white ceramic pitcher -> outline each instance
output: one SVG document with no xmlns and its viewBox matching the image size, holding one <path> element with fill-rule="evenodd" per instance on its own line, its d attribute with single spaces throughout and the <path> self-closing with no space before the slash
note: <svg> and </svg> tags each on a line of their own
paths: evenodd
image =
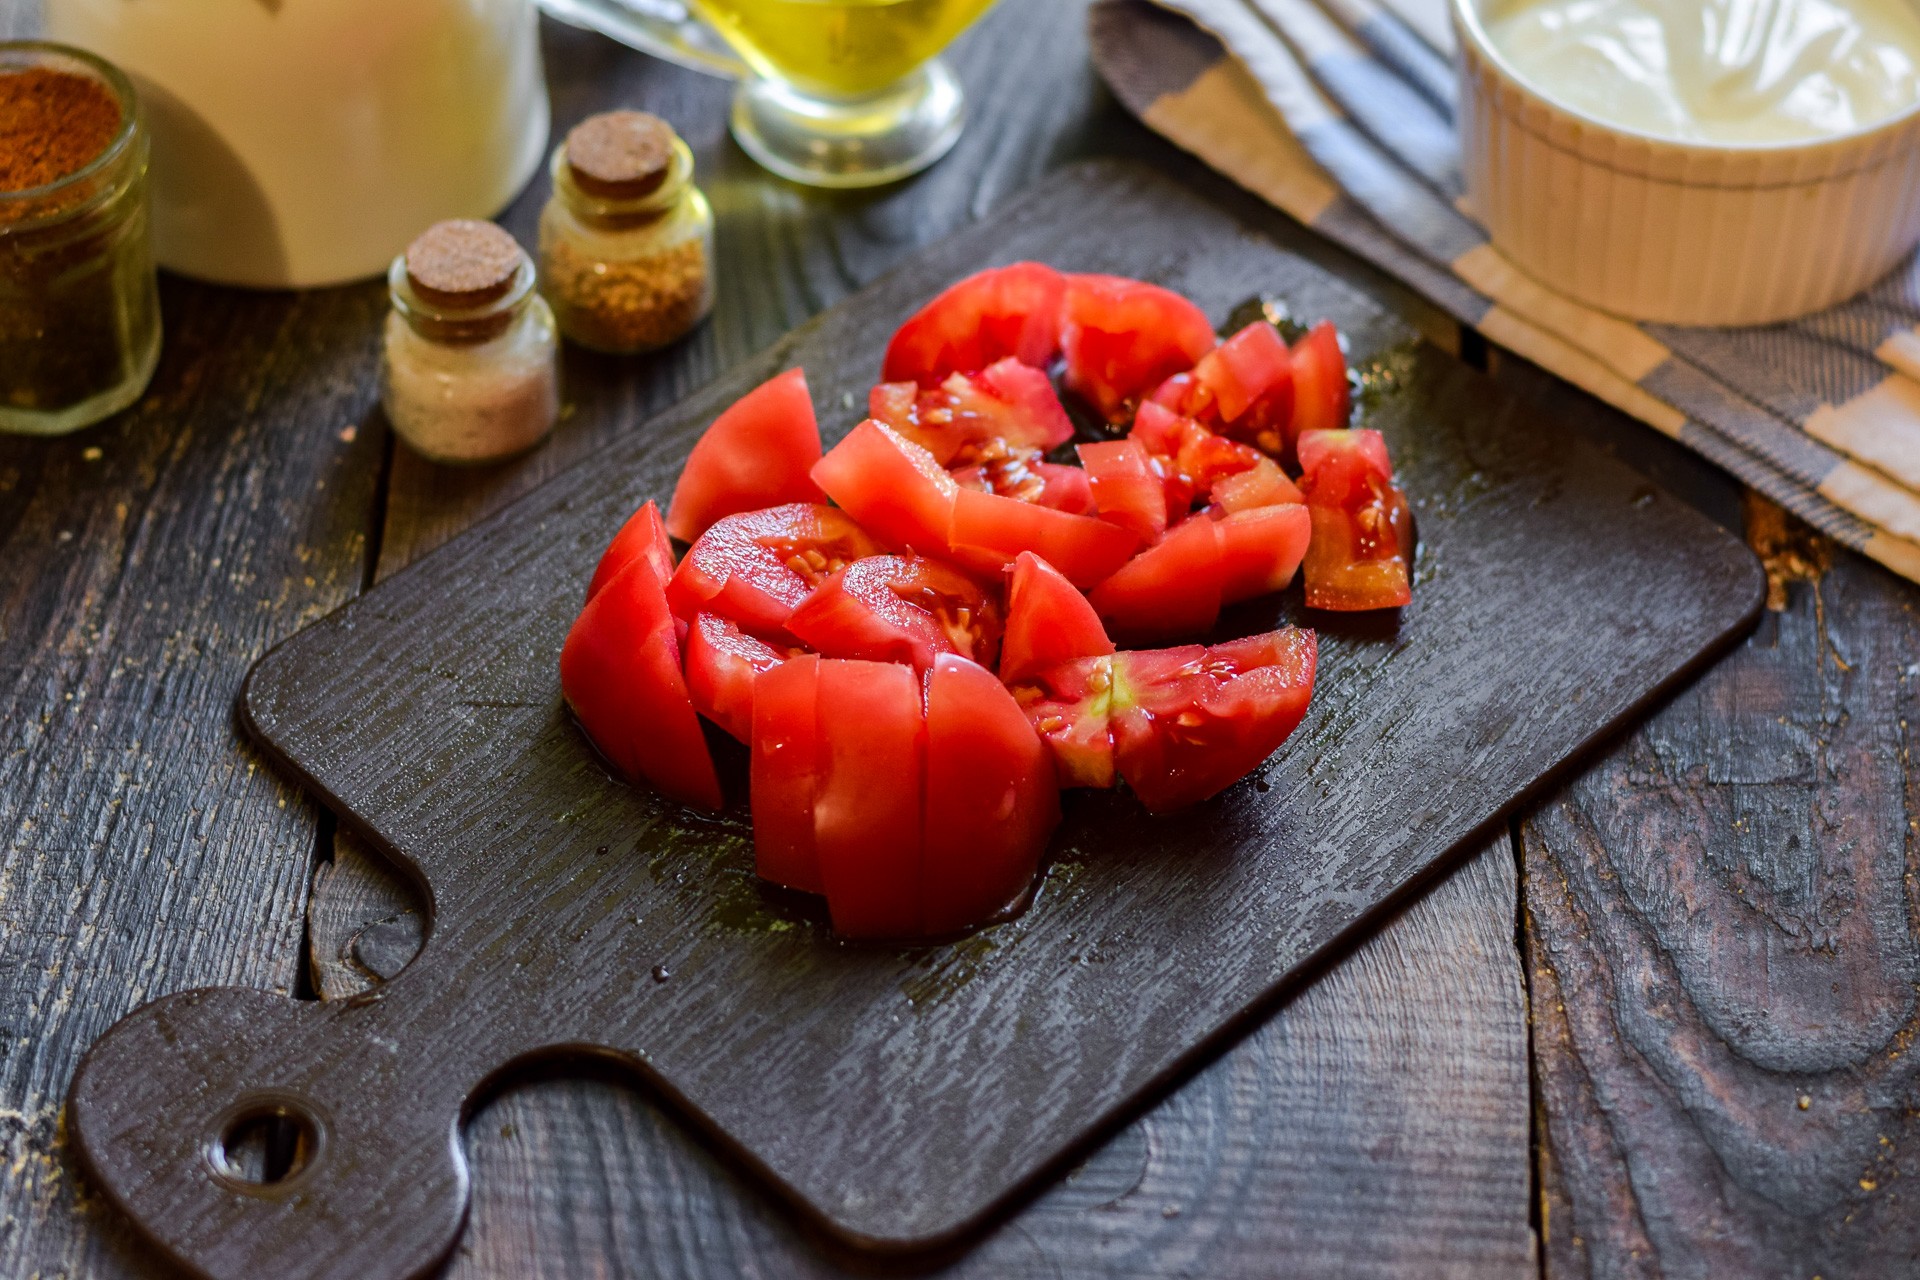
<svg viewBox="0 0 1920 1280">
<path fill-rule="evenodd" d="M 495 215 L 530 178 L 546 149 L 548 106 L 539 54 L 534 0 L 45 0 L 47 36 L 98 53 L 125 69 L 137 87 L 152 130 L 153 233 L 159 262 L 173 271 L 218 282 L 267 287 L 324 285 L 379 274 L 415 234 L 437 219 Z"/>
</svg>

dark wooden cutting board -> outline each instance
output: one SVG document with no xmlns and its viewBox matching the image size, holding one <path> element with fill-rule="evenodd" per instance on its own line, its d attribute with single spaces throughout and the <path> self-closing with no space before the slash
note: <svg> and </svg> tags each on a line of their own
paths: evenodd
<svg viewBox="0 0 1920 1280">
<path fill-rule="evenodd" d="M 171 1254 L 206 1275 L 386 1277 L 428 1270 L 458 1239 L 468 1198 L 459 1122 L 511 1072 L 544 1062 L 594 1062 L 631 1070 L 833 1232 L 880 1249 L 953 1241 L 1267 1008 L 1302 968 L 1490 828 L 1548 776 L 1738 634 L 1760 609 L 1764 577 L 1739 542 L 1621 466 L 1508 404 L 1480 376 L 1425 344 L 1359 294 L 1208 203 L 1141 169 L 1100 164 L 1075 170 L 796 331 L 764 355 L 275 650 L 255 668 L 242 699 L 243 720 L 278 761 L 423 884 L 433 916 L 427 946 L 404 973 L 367 996 L 328 1005 L 227 988 L 174 995 L 137 1010 L 93 1048 L 74 1084 L 70 1117 L 80 1152 L 102 1188 Z M 1295 592 L 1237 611 L 1226 625 L 1245 631 L 1289 619 L 1322 628 L 1322 673 L 1306 723 L 1259 775 L 1187 814 L 1149 819 L 1125 793 L 1074 794 L 1032 911 L 961 942 L 907 950 L 843 945 L 803 906 L 757 888 L 743 803 L 719 819 L 695 816 L 608 777 L 560 705 L 556 656 L 600 548 L 639 501 L 667 497 L 688 447 L 722 406 L 782 366 L 804 365 L 830 442 L 857 420 L 889 331 L 937 288 L 978 267 L 1022 258 L 1156 279 L 1196 299 L 1219 321 L 1255 293 L 1283 299 L 1295 317 L 1338 321 L 1372 387 L 1371 423 L 1387 433 L 1422 532 L 1415 601 L 1398 619 L 1308 614 Z M 307 1136 L 291 1176 L 260 1184 L 221 1167 L 221 1136 L 250 1115 L 292 1116 Z"/>
</svg>

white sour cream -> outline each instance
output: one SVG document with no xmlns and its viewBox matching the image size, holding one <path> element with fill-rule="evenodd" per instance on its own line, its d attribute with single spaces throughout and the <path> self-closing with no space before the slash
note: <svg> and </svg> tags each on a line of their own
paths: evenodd
<svg viewBox="0 0 1920 1280">
<path fill-rule="evenodd" d="M 1920 11 L 1915 0 L 1489 0 L 1483 12 L 1490 42 L 1534 90 L 1568 108 L 1634 131 L 1684 142 L 1763 144 L 1811 140 L 1872 126 L 1920 102 Z"/>
</svg>

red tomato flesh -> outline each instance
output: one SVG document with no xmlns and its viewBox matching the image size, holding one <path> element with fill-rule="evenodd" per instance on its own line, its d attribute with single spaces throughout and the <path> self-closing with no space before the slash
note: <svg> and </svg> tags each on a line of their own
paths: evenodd
<svg viewBox="0 0 1920 1280">
<path fill-rule="evenodd" d="M 697 441 L 678 480 L 665 525 L 674 536 L 691 543 L 720 518 L 786 503 L 822 501 L 820 491 L 808 474 L 821 455 L 821 440 L 803 371 L 798 368 L 786 371 L 748 393 L 719 416 Z"/>
<path fill-rule="evenodd" d="M 890 341 L 883 362 L 884 381 L 913 381 L 925 386 L 935 385 L 954 372 L 971 373 L 1007 357 L 1044 369 L 1059 348 L 1060 310 L 1067 279 L 1054 269 L 1038 263 L 1022 262 L 977 273 L 947 288 L 902 325 Z"/>
<path fill-rule="evenodd" d="M 1074 428 L 1044 372 L 1009 357 L 973 374 L 952 373 L 938 386 L 927 390 L 910 381 L 879 384 L 869 395 L 869 416 L 928 450 L 943 467 L 963 466 L 1004 455 L 1010 449 L 1048 450 L 1071 438 Z"/>
<path fill-rule="evenodd" d="M 704 610 L 729 618 L 751 633 L 784 637 L 788 615 L 820 583 L 851 561 L 882 552 L 882 547 L 844 512 L 815 504 L 792 504 L 728 517 L 716 523 L 693 544 L 668 585 L 668 597 L 677 616 L 691 618 Z"/>
<path fill-rule="evenodd" d="M 1302 487 L 1307 497 L 1313 532 L 1304 561 L 1308 607 L 1344 611 L 1400 607 L 1410 602 L 1410 566 L 1415 547 L 1411 511 L 1403 492 L 1394 485 L 1385 441 L 1377 431 L 1357 429 L 1308 432 L 1300 437 L 1299 450 L 1303 462 Z"/>
<path fill-rule="evenodd" d="M 1162 541 L 1140 553 L 1090 592 L 1090 601 L 1113 633 L 1125 639 L 1153 639 L 1200 635 L 1209 631 L 1217 620 L 1222 601 L 1222 554 L 1216 522 L 1204 514 L 1189 518 L 1169 531 Z"/>
<path fill-rule="evenodd" d="M 1111 788 L 1116 777 L 1110 722 L 1113 656 L 1103 655 L 1078 659 L 1042 671 L 1029 673 L 1008 687 L 1021 710 L 1052 755 L 1059 787 Z"/>
<path fill-rule="evenodd" d="M 905 663 L 923 671 L 932 668 L 936 655 L 950 652 L 991 667 L 998 653 L 1001 629 L 999 606 L 973 580 L 945 564 L 914 556 L 877 556 L 855 561 L 823 582 L 792 612 L 787 629 L 804 643 L 826 657 Z"/>
<path fill-rule="evenodd" d="M 906 938 L 922 933 L 922 840 L 926 729 L 919 674 L 907 667 L 893 664 L 824 659 L 819 662 L 816 712 L 818 767 L 814 806 L 814 837 L 821 879 L 834 931 L 850 938 Z"/>
<path fill-rule="evenodd" d="M 1213 502 L 1229 512 L 1238 512 L 1270 506 L 1304 503 L 1304 494 L 1271 458 L 1262 457 L 1253 468 L 1221 477 L 1213 482 L 1209 495 Z"/>
<path fill-rule="evenodd" d="M 1215 525 L 1221 553 L 1221 603 L 1229 604 L 1281 590 L 1289 584 L 1307 551 L 1312 525 L 1307 506 L 1296 504 L 1258 508 L 1237 513 L 1222 512 Z"/>
<path fill-rule="evenodd" d="M 1119 277 L 1083 274 L 1069 277 L 1062 311 L 1061 348 L 1066 358 L 1066 385 L 1086 399 L 1111 422 L 1124 422 L 1140 398 L 1173 374 L 1189 368 L 1215 345 L 1215 334 L 1204 313 L 1189 300 L 1161 287 Z"/>
<path fill-rule="evenodd" d="M 1305 431 L 1346 428 L 1351 415 L 1351 397 L 1346 360 L 1335 327 L 1324 320 L 1312 329 L 1291 351 L 1294 392 L 1293 411 L 1288 433 L 1289 443 L 1297 441 Z"/>
<path fill-rule="evenodd" d="M 1035 463 L 1034 469 L 1043 481 L 1042 491 L 1034 500 L 1037 505 L 1075 515 L 1091 515 L 1095 512 L 1089 476 L 1081 467 L 1043 462 Z"/>
<path fill-rule="evenodd" d="M 964 488 L 954 497 L 948 539 L 953 559 L 980 572 L 997 571 L 1026 550 L 1040 555 L 1077 586 L 1093 586 L 1124 566 L 1139 543 L 1138 535 L 1110 523 Z"/>
<path fill-rule="evenodd" d="M 588 735 L 607 759 L 628 779 L 645 779 L 668 797 L 715 812 L 723 806 L 720 785 L 682 675 L 674 621 L 654 567 L 643 558 L 631 562 L 596 593 L 576 619 L 563 646 L 560 661 L 562 693 Z"/>
<path fill-rule="evenodd" d="M 823 893 L 814 833 L 814 817 L 819 761 L 817 686 L 820 658 L 803 654 L 754 675 L 749 786 L 757 875 L 776 884 L 809 893 Z"/>
<path fill-rule="evenodd" d="M 1194 370 L 1195 380 L 1210 390 L 1222 424 L 1234 424 L 1264 400 L 1271 414 L 1274 399 L 1284 399 L 1286 411 L 1277 416 L 1281 424 L 1289 420 L 1292 396 L 1292 357 L 1287 345 L 1273 326 L 1265 321 L 1256 321 L 1244 327 L 1199 361 Z"/>
<path fill-rule="evenodd" d="M 1134 532 L 1146 543 L 1156 542 L 1166 528 L 1168 516 L 1164 477 L 1155 467 L 1150 454 L 1138 439 L 1127 439 L 1078 445 L 1076 449 L 1088 479 L 1095 508 L 1101 518 Z"/>
<path fill-rule="evenodd" d="M 940 556 L 947 550 L 947 530 L 958 485 L 928 451 L 871 418 L 859 424 L 814 467 L 813 478 L 834 501 L 882 543 L 893 550 Z"/>
<path fill-rule="evenodd" d="M 621 528 L 598 563 L 587 590 L 587 599 L 591 600 L 605 584 L 637 559 L 646 559 L 659 581 L 664 584 L 673 577 L 674 563 L 671 543 L 656 504 L 648 500 Z"/>
<path fill-rule="evenodd" d="M 1006 624 L 999 665 L 1000 678 L 1011 685 L 1036 673 L 1077 659 L 1113 653 L 1114 647 L 1090 601 L 1064 576 L 1033 552 L 1022 552 L 1013 565 L 1007 595 Z"/>
<path fill-rule="evenodd" d="M 1021 898 L 1030 887 L 1049 836 L 1059 819 L 1058 791 L 1052 757 L 1010 693 L 985 669 L 949 653 L 938 656 L 926 687 L 926 764 L 921 875 L 921 930 L 934 936 L 980 925 Z"/>
<path fill-rule="evenodd" d="M 798 651 L 788 646 L 776 645 L 741 631 L 732 621 L 711 613 L 701 613 L 693 620 L 686 639 L 684 660 L 686 684 L 695 709 L 742 743 L 751 742 L 753 719 L 753 693 L 756 675 L 784 663 Z"/>
</svg>

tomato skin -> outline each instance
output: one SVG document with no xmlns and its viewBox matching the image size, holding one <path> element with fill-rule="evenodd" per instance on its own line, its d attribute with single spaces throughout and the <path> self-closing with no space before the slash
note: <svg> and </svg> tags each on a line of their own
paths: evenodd
<svg viewBox="0 0 1920 1280">
<path fill-rule="evenodd" d="M 1144 543 L 1152 544 L 1165 531 L 1168 517 L 1164 478 L 1155 468 L 1149 454 L 1138 438 L 1078 445 L 1076 449 L 1090 484 L 1095 509 L 1101 518 L 1137 533 Z"/>
<path fill-rule="evenodd" d="M 835 933 L 852 938 L 906 938 L 922 933 L 922 837 L 926 731 L 920 676 L 910 668 L 894 664 L 821 659 L 817 679 L 818 766 L 814 806 L 814 837 L 822 883 Z"/>
<path fill-rule="evenodd" d="M 998 605 L 976 582 L 945 564 L 914 556 L 877 556 L 856 561 L 827 579 L 792 612 L 788 629 L 805 644 L 826 657 L 904 663 L 923 671 L 930 669 L 939 653 L 953 653 L 990 666 L 998 653 L 1001 625 Z"/>
<path fill-rule="evenodd" d="M 1061 302 L 1067 279 L 1052 268 L 1035 262 L 1022 262 L 979 272 L 950 286 L 908 319 L 890 340 L 883 363 L 884 382 L 912 381 L 932 387 L 953 372 L 972 373 L 1007 357 L 1044 369 L 1059 348 Z"/>
<path fill-rule="evenodd" d="M 1066 358 L 1066 383 L 1112 422 L 1124 422 L 1139 399 L 1175 373 L 1189 368 L 1216 345 L 1212 326 L 1197 306 L 1174 292 L 1143 282 L 1105 275 L 1070 275 L 1062 308 L 1061 349 Z"/>
<path fill-rule="evenodd" d="M 1033 674 L 1077 659 L 1113 653 L 1114 645 L 1088 599 L 1067 579 L 1042 558 L 1025 551 L 1015 559 L 1008 588 L 1006 624 L 999 665 L 1000 679 L 1009 684 L 1020 682 Z"/>
<path fill-rule="evenodd" d="M 1221 551 L 1221 603 L 1231 604 L 1281 590 L 1289 584 L 1307 552 L 1312 526 L 1307 506 L 1297 504 L 1257 508 L 1237 513 L 1222 512 L 1215 524 Z"/>
<path fill-rule="evenodd" d="M 1113 656 L 1102 655 L 1078 659 L 1033 673 L 1008 686 L 1016 703 L 1052 755 L 1058 786 L 1104 789 L 1115 785 L 1116 775 L 1110 720 Z"/>
<path fill-rule="evenodd" d="M 1304 560 L 1308 607 L 1339 611 L 1402 607 L 1411 602 L 1410 567 L 1414 549 L 1412 515 L 1404 493 L 1394 485 L 1384 438 L 1376 431 L 1355 429 L 1307 432 L 1299 440 L 1299 450 L 1304 464 L 1302 487 L 1307 497 L 1313 533 Z"/>
<path fill-rule="evenodd" d="M 665 524 L 673 536 L 690 543 L 722 517 L 788 503 L 822 501 L 820 492 L 808 472 L 821 455 L 819 430 L 803 371 L 797 367 L 780 374 L 751 391 L 720 414 L 696 442 L 678 479 Z"/>
<path fill-rule="evenodd" d="M 941 557 L 947 552 L 947 530 L 959 486 L 928 451 L 871 418 L 859 424 L 815 465 L 812 476 L 824 492 L 879 541 L 891 549 Z"/>
<path fill-rule="evenodd" d="M 722 807 L 721 788 L 681 672 L 674 622 L 654 567 L 643 558 L 631 562 L 589 600 L 570 630 L 560 656 L 562 693 L 595 746 L 629 779 L 645 779 L 664 794 L 689 805 L 716 811 Z"/>
<path fill-rule="evenodd" d="M 664 584 L 672 578 L 674 571 L 672 546 L 656 504 L 650 500 L 631 516 L 617 533 L 598 563 L 587 590 L 587 599 L 591 600 L 603 586 L 636 559 L 646 559 L 660 582 Z"/>
<path fill-rule="evenodd" d="M 1315 326 L 1292 350 L 1294 400 L 1288 435 L 1291 444 L 1307 431 L 1346 428 L 1351 415 L 1351 396 L 1345 357 L 1341 350 L 1337 331 L 1331 323 L 1323 321 Z"/>
<path fill-rule="evenodd" d="M 676 615 L 686 620 L 705 610 L 727 617 L 749 632 L 781 638 L 793 608 L 830 574 L 855 559 L 880 553 L 883 548 L 844 512 L 812 503 L 788 505 L 725 517 L 695 541 L 668 584 L 667 596 Z"/>
<path fill-rule="evenodd" d="M 954 499 L 948 538 L 956 562 L 980 572 L 995 572 L 1028 550 L 1040 555 L 1077 586 L 1093 586 L 1126 564 L 1140 540 L 1133 532 L 1091 517 L 1075 515 L 974 490 L 961 489 Z"/>
<path fill-rule="evenodd" d="M 925 790 L 921 879 L 921 931 L 935 936 L 980 925 L 1027 893 L 1050 835 L 1060 817 L 1055 771 L 1050 754 L 1013 698 L 990 672 L 953 654 L 940 654 L 927 681 Z"/>
<path fill-rule="evenodd" d="M 1111 728 L 1116 766 L 1144 807 L 1155 814 L 1173 811 L 1213 797 L 1260 766 L 1297 728 L 1310 702 L 1317 658 L 1315 633 L 1291 628 L 1213 646 L 1114 655 Z"/>
<path fill-rule="evenodd" d="M 804 654 L 754 675 L 750 769 L 750 795 L 757 875 L 780 886 L 811 893 L 824 892 L 813 830 L 819 753 L 817 691 L 820 660 L 816 655 Z"/>
<path fill-rule="evenodd" d="M 795 655 L 791 647 L 776 645 L 741 631 L 732 621 L 709 613 L 701 613 L 694 618 L 683 646 L 685 677 L 693 708 L 743 744 L 751 742 L 753 719 L 753 692 L 757 674 L 774 668 Z"/>
<path fill-rule="evenodd" d="M 1092 590 L 1090 600 L 1111 631 L 1125 639 L 1156 639 L 1205 634 L 1217 620 L 1222 600 L 1222 554 L 1215 522 L 1204 514 L 1187 519 L 1169 531 L 1162 541 L 1146 549 Z"/>
</svg>

